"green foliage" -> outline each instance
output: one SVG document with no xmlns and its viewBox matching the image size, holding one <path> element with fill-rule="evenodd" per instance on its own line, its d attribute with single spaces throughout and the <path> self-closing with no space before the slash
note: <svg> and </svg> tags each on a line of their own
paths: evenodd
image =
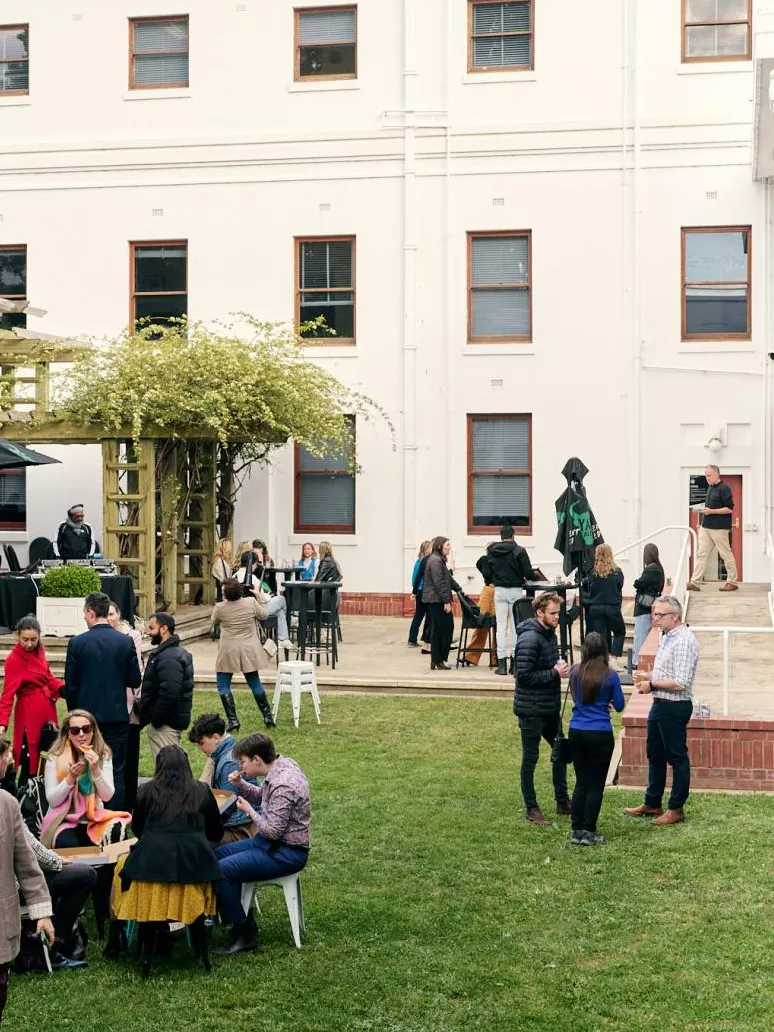
<svg viewBox="0 0 774 1032">
<path fill-rule="evenodd" d="M 67 565 L 48 570 L 42 579 L 40 585 L 40 594 L 45 597 L 72 598 L 82 598 L 92 592 L 101 591 L 101 583 L 99 573 L 93 568 L 74 565 Z"/>
</svg>

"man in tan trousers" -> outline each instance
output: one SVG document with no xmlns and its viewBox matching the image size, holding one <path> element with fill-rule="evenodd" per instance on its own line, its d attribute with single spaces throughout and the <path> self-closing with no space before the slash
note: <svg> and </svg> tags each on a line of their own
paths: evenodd
<svg viewBox="0 0 774 1032">
<path fill-rule="evenodd" d="M 730 546 L 731 521 L 734 505 L 731 489 L 722 481 L 719 468 L 714 465 L 708 465 L 705 469 L 705 474 L 708 484 L 702 523 L 698 533 L 698 556 L 695 563 L 691 581 L 688 585 L 688 590 L 700 590 L 710 553 L 716 548 L 725 565 L 727 576 L 726 582 L 720 587 L 720 591 L 734 591 L 738 589 L 738 578 L 736 562 Z"/>
</svg>

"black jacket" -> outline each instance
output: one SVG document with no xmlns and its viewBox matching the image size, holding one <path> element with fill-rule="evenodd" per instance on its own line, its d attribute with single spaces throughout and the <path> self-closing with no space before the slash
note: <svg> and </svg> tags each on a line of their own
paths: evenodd
<svg viewBox="0 0 774 1032">
<path fill-rule="evenodd" d="M 98 723 L 129 723 L 126 688 L 137 689 L 142 680 L 134 639 L 105 624 L 95 624 L 89 631 L 71 638 L 68 642 L 65 665 L 65 693 L 69 709 L 82 708 L 93 714 Z"/>
<path fill-rule="evenodd" d="M 76 531 L 67 521 L 59 526 L 57 536 L 57 549 L 59 556 L 63 559 L 87 559 L 91 553 L 93 541 L 93 535 L 91 527 L 85 523 L 81 524 L 81 531 Z"/>
<path fill-rule="evenodd" d="M 734 502 L 730 487 L 722 480 L 714 485 L 709 485 L 704 506 L 711 509 L 726 508 L 733 510 Z M 702 517 L 702 526 L 707 529 L 732 529 L 732 515 L 729 513 L 717 515 L 706 515 Z"/>
<path fill-rule="evenodd" d="M 222 876 L 210 842 L 217 844 L 223 836 L 223 823 L 215 798 L 206 784 L 194 782 L 198 805 L 187 812 L 176 814 L 173 819 L 162 819 L 149 812 L 147 785 L 140 787 L 132 819 L 132 828 L 139 841 L 132 849 L 122 871 L 122 881 L 140 881 L 187 884 L 218 881 Z"/>
<path fill-rule="evenodd" d="M 638 596 L 642 594 L 658 597 L 663 593 L 665 580 L 663 568 L 657 564 L 653 563 L 645 566 L 639 578 L 632 582 Z M 637 604 L 636 599 L 633 616 L 650 615 L 650 607 Z"/>
<path fill-rule="evenodd" d="M 174 634 L 151 654 L 147 660 L 142 687 L 140 705 L 140 720 L 142 727 L 151 724 L 157 728 L 166 725 L 178 731 L 184 731 L 190 724 L 194 683 L 193 661 L 190 652 L 181 646 L 179 636 Z"/>
<path fill-rule="evenodd" d="M 316 581 L 325 582 L 334 582 L 342 580 L 341 570 L 333 557 L 329 555 L 325 555 L 320 561 L 315 578 Z"/>
<path fill-rule="evenodd" d="M 517 625 L 516 632 L 514 713 L 521 717 L 549 716 L 559 711 L 561 702 L 561 680 L 554 667 L 560 658 L 555 630 L 542 625 L 537 618 L 531 618 Z"/>
<path fill-rule="evenodd" d="M 493 586 L 506 588 L 521 587 L 526 581 L 534 579 L 534 573 L 527 553 L 525 549 L 512 540 L 506 540 L 491 544 L 488 548 L 486 553 L 489 563 Z"/>
<path fill-rule="evenodd" d="M 425 603 L 436 603 L 449 604 L 452 600 L 452 594 L 453 580 L 445 560 L 438 552 L 433 552 L 428 556 L 424 574 L 424 581 L 422 599 Z"/>
<path fill-rule="evenodd" d="M 600 577 L 592 571 L 584 578 L 582 586 L 582 599 L 585 606 L 589 607 L 597 605 L 611 606 L 620 608 L 622 601 L 622 592 L 624 577 L 623 572 L 617 569 L 605 577 Z"/>
</svg>

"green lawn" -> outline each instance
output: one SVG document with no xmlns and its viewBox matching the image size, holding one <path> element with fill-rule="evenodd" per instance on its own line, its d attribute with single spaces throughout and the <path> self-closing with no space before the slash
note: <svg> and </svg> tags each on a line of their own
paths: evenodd
<svg viewBox="0 0 774 1032">
<path fill-rule="evenodd" d="M 771 844 L 772 799 L 702 794 L 690 800 L 686 825 L 661 830 L 621 816 L 621 807 L 641 801 L 638 793 L 608 791 L 600 825 L 610 844 L 589 850 L 570 847 L 567 818 L 546 829 L 526 825 L 518 787 L 519 739 L 508 701 L 385 697 L 323 697 L 323 724 L 317 728 L 309 705 L 296 732 L 285 708 L 275 741 L 306 768 L 313 791 L 313 852 L 303 880 L 307 935 L 300 953 L 293 948 L 282 892 L 273 888 L 262 893 L 261 948 L 257 954 L 216 961 L 212 976 L 205 976 L 180 941 L 172 960 L 160 961 L 150 982 L 140 982 L 134 958 L 107 964 L 96 943 L 90 947 L 88 971 L 13 979 L 4 1029 L 43 1032 L 66 1030 L 265 1030 L 273 1032 L 456 1032 L 460 1030 L 544 1030 L 552 1032 L 766 1031 L 774 1022 Z M 546 756 L 539 765 L 539 799 L 552 812 Z M 237 701 L 248 731 L 258 728 L 251 698 L 242 692 Z M 200 694 L 197 711 L 217 706 L 217 695 Z M 194 771 L 200 771 L 203 758 L 194 753 Z"/>
</svg>

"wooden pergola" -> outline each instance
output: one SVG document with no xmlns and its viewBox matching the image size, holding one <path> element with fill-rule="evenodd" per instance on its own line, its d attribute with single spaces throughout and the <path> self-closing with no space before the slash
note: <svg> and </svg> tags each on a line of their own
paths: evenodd
<svg viewBox="0 0 774 1032">
<path fill-rule="evenodd" d="M 146 430 L 138 441 L 129 430 L 80 425 L 57 417 L 50 395 L 51 366 L 69 362 L 75 357 L 75 344 L 71 353 L 56 340 L 22 338 L 8 331 L 0 331 L 0 370 L 11 386 L 10 403 L 0 414 L 0 436 L 30 445 L 61 444 L 101 444 L 102 456 L 103 555 L 116 561 L 121 574 L 132 577 L 140 615 L 146 617 L 156 609 L 158 595 L 170 611 L 187 602 L 212 603 L 215 595 L 210 562 L 216 546 L 218 484 L 231 501 L 234 493 L 227 470 L 221 467 L 218 443 L 204 436 L 176 439 Z M 54 363 L 47 358 L 53 344 L 57 348 Z"/>
</svg>

